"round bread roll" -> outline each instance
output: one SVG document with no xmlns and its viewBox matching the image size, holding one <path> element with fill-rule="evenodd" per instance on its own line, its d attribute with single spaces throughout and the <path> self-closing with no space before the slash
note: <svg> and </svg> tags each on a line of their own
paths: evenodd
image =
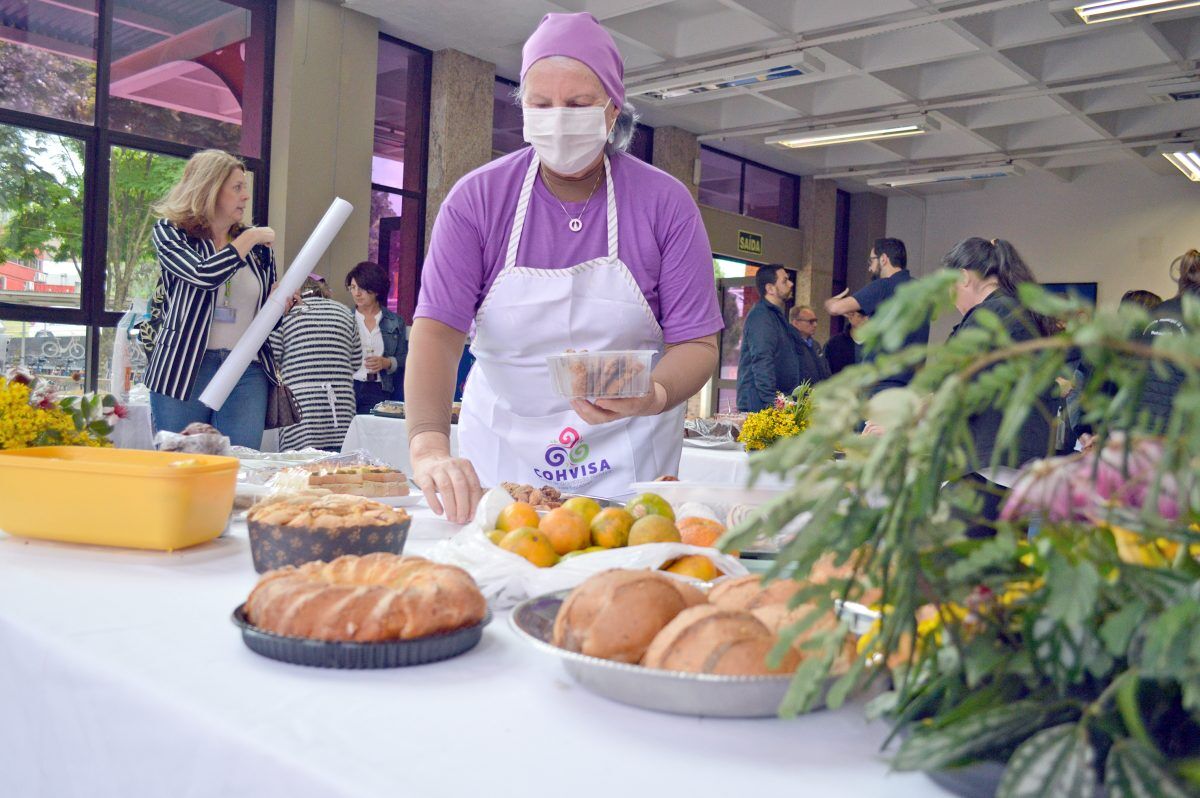
<svg viewBox="0 0 1200 798">
<path fill-rule="evenodd" d="M 709 602 L 725 609 L 734 610 L 750 610 L 773 604 L 786 604 L 804 585 L 793 580 L 776 580 L 764 586 L 759 575 L 750 574 L 745 576 L 721 582 L 713 587 L 708 596 Z"/>
<path fill-rule="evenodd" d="M 677 671 L 726 675 L 766 675 L 793 672 L 801 660 L 797 651 L 789 649 L 777 670 L 770 669 L 766 662 L 767 654 L 776 644 L 776 637 L 767 626 L 749 612 L 723 609 L 713 605 L 699 605 L 683 611 L 658 634 L 649 647 L 643 660 L 644 666 Z"/>
<path fill-rule="evenodd" d="M 373 553 L 362 556 L 346 555 L 327 563 L 319 561 L 277 569 L 263 575 L 247 600 L 245 610 L 249 622 L 260 629 L 282 635 L 330 641 L 374 642 L 415 638 L 471 626 L 481 621 L 486 613 L 486 602 L 470 575 L 463 569 L 412 556 L 403 557 L 388 553 Z"/>
<path fill-rule="evenodd" d="M 560 607 L 554 626 L 552 641 L 558 647 L 591 656 L 634 664 L 639 662 L 656 634 L 684 609 L 705 602 L 704 594 L 691 586 L 655 571 L 613 569 L 596 574 L 575 588 Z"/>
</svg>

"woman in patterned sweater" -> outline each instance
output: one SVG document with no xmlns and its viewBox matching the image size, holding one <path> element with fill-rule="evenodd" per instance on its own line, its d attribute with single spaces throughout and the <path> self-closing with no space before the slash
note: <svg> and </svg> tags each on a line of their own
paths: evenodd
<svg viewBox="0 0 1200 798">
<path fill-rule="evenodd" d="M 271 335 L 271 346 L 285 382 L 292 391 L 301 407 L 303 421 L 280 431 L 280 451 L 286 451 L 312 447 L 335 451 L 339 450 L 356 409 L 352 378 L 360 356 L 361 346 L 355 322 L 350 312 L 345 306 L 329 297 L 329 291 L 323 279 L 311 274 L 301 290 L 302 301 L 282 319 L 282 324 Z"/>
</svg>

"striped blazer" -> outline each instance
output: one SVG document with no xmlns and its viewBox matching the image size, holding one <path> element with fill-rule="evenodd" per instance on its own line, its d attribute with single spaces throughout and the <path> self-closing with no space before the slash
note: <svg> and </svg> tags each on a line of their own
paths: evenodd
<svg viewBox="0 0 1200 798">
<path fill-rule="evenodd" d="M 160 281 L 163 296 L 162 321 L 145 375 L 145 383 L 150 390 L 183 401 L 190 399 L 207 345 L 218 291 L 240 268 L 249 267 L 260 284 L 259 309 L 263 306 L 276 279 L 276 270 L 272 249 L 256 245 L 244 261 L 231 243 L 218 251 L 211 240 L 192 236 L 163 218 L 154 224 L 152 236 L 160 269 Z M 258 354 L 258 360 L 271 383 L 275 383 L 275 367 L 269 343 L 265 341 Z"/>
</svg>

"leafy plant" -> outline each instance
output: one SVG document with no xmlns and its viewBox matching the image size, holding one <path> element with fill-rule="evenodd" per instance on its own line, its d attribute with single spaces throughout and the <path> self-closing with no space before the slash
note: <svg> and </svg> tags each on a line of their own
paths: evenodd
<svg viewBox="0 0 1200 798">
<path fill-rule="evenodd" d="M 838 592 L 842 600 L 867 601 L 881 611 L 876 627 L 858 640 L 859 656 L 830 693 L 830 705 L 890 670 L 894 688 L 873 702 L 871 711 L 889 716 L 903 737 L 893 763 L 900 769 L 939 769 L 985 760 L 1007 763 L 999 796 L 1095 795 L 1101 782 L 1110 796 L 1190 794 L 1200 788 L 1200 602 L 1200 331 L 1200 303 L 1185 297 L 1184 314 L 1190 333 L 1141 339 L 1148 317 L 1139 308 L 1092 314 L 1075 302 L 1024 286 L 1022 304 L 1064 323 L 1058 334 L 1014 343 L 997 317 L 977 308 L 982 323 L 941 344 L 896 351 L 909 328 L 946 308 L 955 274 L 946 272 L 908 283 L 864 329 L 866 344 L 887 351 L 873 363 L 846 370 L 813 388 L 813 420 L 806 434 L 781 442 L 752 459 L 753 472 L 787 475 L 793 490 L 722 540 L 731 549 L 781 528 L 804 512 L 812 518 L 777 557 L 769 576 L 803 578 L 823 556 L 845 567 L 848 575 Z M 1089 454 L 1030 464 L 1016 485 L 994 538 L 969 540 L 963 532 L 978 516 L 979 496 L 957 480 L 974 469 L 969 417 L 991 408 L 1002 413 L 993 466 L 1015 451 L 1020 424 L 1061 377 L 1071 377 L 1072 354 L 1091 376 L 1077 387 L 1084 417 L 1096 431 L 1097 444 Z M 782 713 L 795 713 L 815 700 L 847 632 L 844 626 L 809 636 L 813 654 L 799 668 Z M 1170 366 L 1183 376 L 1166 426 L 1142 409 L 1140 397 L 1147 380 Z M 910 386 L 866 397 L 880 377 L 925 361 Z M 807 618 L 832 610 L 832 596 L 813 588 L 794 600 L 818 604 Z M 881 438 L 855 434 L 864 418 L 885 428 Z"/>
</svg>

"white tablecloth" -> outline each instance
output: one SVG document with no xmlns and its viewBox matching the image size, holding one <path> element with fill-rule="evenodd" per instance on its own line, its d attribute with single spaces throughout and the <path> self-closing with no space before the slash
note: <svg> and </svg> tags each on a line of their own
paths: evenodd
<svg viewBox="0 0 1200 798">
<path fill-rule="evenodd" d="M 877 750 L 887 729 L 865 721 L 858 705 L 788 721 L 699 719 L 654 713 L 606 701 L 575 684 L 552 656 L 533 649 L 509 630 L 507 613 L 499 613 L 477 648 L 457 659 L 421 667 L 380 671 L 335 671 L 287 665 L 260 657 L 246 648 L 228 616 L 256 583 L 243 527 L 236 524 L 230 536 L 173 555 L 24 541 L 0 535 L 0 795 L 24 798 L 134 798 L 167 796 L 283 798 L 423 798 L 427 796 L 713 796 L 738 791 L 760 794 L 902 798 L 943 794 L 920 774 L 891 774 Z M 418 510 L 409 550 L 419 553 L 452 528 Z"/>
<path fill-rule="evenodd" d="M 361 449 L 368 451 L 375 457 L 406 473 L 412 473 L 409 459 L 406 420 L 359 414 L 352 421 L 342 447 L 343 453 Z M 678 475 L 681 480 L 696 482 L 738 485 L 744 484 L 749 474 L 749 459 L 745 451 L 703 449 L 684 445 Z M 450 438 L 452 453 L 457 454 L 457 425 L 452 425 Z"/>
</svg>

